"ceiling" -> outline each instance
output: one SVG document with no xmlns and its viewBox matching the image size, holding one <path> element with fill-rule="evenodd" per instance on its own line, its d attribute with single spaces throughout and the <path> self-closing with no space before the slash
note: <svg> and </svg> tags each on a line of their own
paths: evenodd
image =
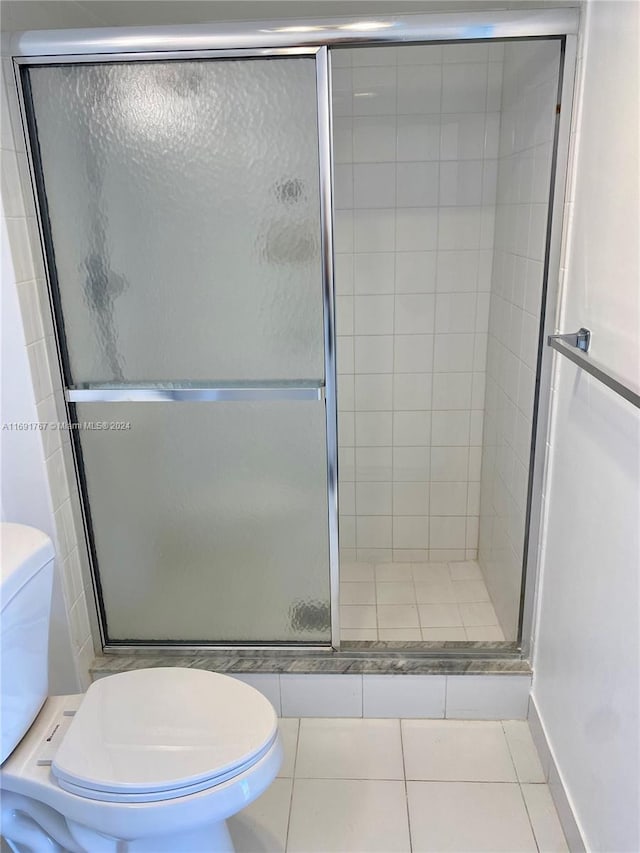
<svg viewBox="0 0 640 853">
<path fill-rule="evenodd" d="M 580 5 L 580 0 L 504 0 L 384 0 L 353 0 L 346 2 L 339 0 L 3 0 L 0 4 L 0 27 L 4 33 L 35 29 L 91 28 L 109 26 L 140 26 L 201 23 L 219 21 L 315 18 L 380 15 L 434 12 L 477 11 L 496 9 L 542 8 Z"/>
</svg>

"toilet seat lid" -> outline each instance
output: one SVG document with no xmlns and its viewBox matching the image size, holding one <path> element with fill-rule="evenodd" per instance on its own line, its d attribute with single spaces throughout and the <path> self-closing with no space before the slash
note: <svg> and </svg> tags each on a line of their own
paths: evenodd
<svg viewBox="0 0 640 853">
<path fill-rule="evenodd" d="M 195 669 L 168 667 L 132 671 L 105 677 L 90 686 L 52 762 L 52 771 L 61 783 L 96 793 L 143 794 L 186 788 L 210 780 L 213 785 L 217 777 L 227 777 L 237 768 L 239 773 L 261 755 L 277 736 L 277 716 L 271 703 L 253 687 L 228 676 Z"/>
</svg>

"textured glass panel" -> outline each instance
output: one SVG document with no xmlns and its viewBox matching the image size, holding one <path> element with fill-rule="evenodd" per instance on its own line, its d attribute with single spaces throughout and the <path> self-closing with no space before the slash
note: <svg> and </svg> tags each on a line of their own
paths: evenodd
<svg viewBox="0 0 640 853">
<path fill-rule="evenodd" d="M 82 430 L 80 434 L 109 638 L 113 640 L 162 640 L 242 642 L 328 642 L 330 638 L 325 428 L 323 403 L 199 404 L 134 403 L 77 405 L 78 421 L 130 421 L 130 430 Z"/>
<path fill-rule="evenodd" d="M 71 65 L 32 68 L 29 72 L 73 383 L 132 380 L 315 379 L 323 378 L 322 307 L 315 65 L 313 57 L 266 59 Z"/>
</svg>

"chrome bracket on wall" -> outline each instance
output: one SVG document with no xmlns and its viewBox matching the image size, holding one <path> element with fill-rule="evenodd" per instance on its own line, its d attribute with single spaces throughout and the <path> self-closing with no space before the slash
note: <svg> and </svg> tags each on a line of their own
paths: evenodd
<svg viewBox="0 0 640 853">
<path fill-rule="evenodd" d="M 631 386 L 627 379 L 604 367 L 587 356 L 589 350 L 591 338 L 591 332 L 585 328 L 581 328 L 577 333 L 562 335 L 549 335 L 547 341 L 548 345 L 563 355 L 583 370 L 640 410 L 640 388 Z"/>
<path fill-rule="evenodd" d="M 561 341 L 570 345 L 586 353 L 589 352 L 591 340 L 591 331 L 584 327 L 582 327 L 575 333 L 549 335 L 548 339 L 548 343 L 551 347 L 553 341 Z"/>
</svg>

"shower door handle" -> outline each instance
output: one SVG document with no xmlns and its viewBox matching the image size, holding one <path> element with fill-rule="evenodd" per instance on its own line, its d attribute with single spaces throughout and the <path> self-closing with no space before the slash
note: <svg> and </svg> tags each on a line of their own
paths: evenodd
<svg viewBox="0 0 640 853">
<path fill-rule="evenodd" d="M 218 385 L 154 383 L 145 384 L 137 383 L 128 384 L 124 383 L 104 385 L 96 384 L 87 384 L 66 388 L 66 401 L 73 403 L 112 402 L 265 402 L 288 401 L 323 401 L 325 397 L 325 386 L 323 382 L 302 380 L 296 382 L 246 383 L 222 383 Z"/>
</svg>

